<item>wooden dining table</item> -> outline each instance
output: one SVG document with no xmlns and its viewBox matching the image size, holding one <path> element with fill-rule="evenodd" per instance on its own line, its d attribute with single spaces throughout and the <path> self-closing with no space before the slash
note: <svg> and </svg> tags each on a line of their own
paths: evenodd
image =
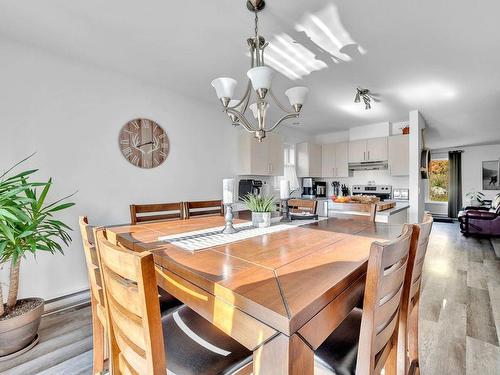
<svg viewBox="0 0 500 375">
<path fill-rule="evenodd" d="M 331 218 L 273 233 L 194 251 L 190 251 L 158 239 L 164 236 L 191 232 L 225 225 L 222 215 L 182 220 L 119 226 L 107 228 L 108 238 L 136 251 L 150 251 L 154 256 L 158 285 L 253 352 L 253 362 L 247 366 L 250 374 L 314 374 L 314 352 L 359 302 L 363 294 L 369 251 L 372 242 L 394 239 L 401 233 L 402 226 L 377 223 L 353 219 Z"/>
</svg>

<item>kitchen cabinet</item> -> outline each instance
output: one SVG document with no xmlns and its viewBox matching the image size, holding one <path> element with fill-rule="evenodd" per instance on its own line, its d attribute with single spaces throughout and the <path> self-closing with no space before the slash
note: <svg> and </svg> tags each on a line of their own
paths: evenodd
<svg viewBox="0 0 500 375">
<path fill-rule="evenodd" d="M 336 159 L 335 154 L 336 149 L 335 144 L 322 144 L 322 170 L 321 177 L 327 178 L 329 177 L 333 177 L 335 172 L 335 163 Z"/>
<path fill-rule="evenodd" d="M 366 161 L 366 140 L 356 140 L 358 141 L 353 141 L 349 142 L 349 162 L 361 162 Z"/>
<path fill-rule="evenodd" d="M 398 135 L 396 136 L 390 136 L 388 139 L 388 162 L 389 174 L 393 176 L 409 176 L 409 137 L 406 135 Z"/>
<path fill-rule="evenodd" d="M 268 134 L 260 144 L 251 134 L 242 132 L 239 136 L 239 158 L 238 175 L 245 175 L 268 176 L 282 176 L 284 173 L 284 153 L 283 140 L 276 134 Z"/>
<path fill-rule="evenodd" d="M 335 153 L 335 173 L 333 177 L 349 177 L 348 160 L 348 152 L 349 146 L 348 142 L 342 142 L 336 144 Z"/>
<path fill-rule="evenodd" d="M 348 162 L 348 142 L 340 142 L 342 143 L 328 144 L 322 144 L 322 172 L 321 176 L 326 178 L 331 177 L 349 177 Z"/>
<path fill-rule="evenodd" d="M 349 156 L 348 161 L 352 163 L 356 163 L 370 161 L 386 161 L 388 158 L 388 137 L 380 137 L 378 138 L 374 138 L 362 140 L 353 141 L 349 142 L 349 150 L 348 154 Z"/>
<path fill-rule="evenodd" d="M 297 156 L 297 177 L 322 177 L 322 147 L 321 145 L 308 142 L 298 143 L 296 152 Z"/>
<path fill-rule="evenodd" d="M 388 160 L 388 137 L 380 137 L 378 138 L 372 138 L 367 140 L 367 161 L 384 161 Z"/>
</svg>

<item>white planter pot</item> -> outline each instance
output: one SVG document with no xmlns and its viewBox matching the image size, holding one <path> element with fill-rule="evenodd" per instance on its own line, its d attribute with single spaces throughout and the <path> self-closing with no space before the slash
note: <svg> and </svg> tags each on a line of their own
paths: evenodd
<svg viewBox="0 0 500 375">
<path fill-rule="evenodd" d="M 252 212 L 252 225 L 258 228 L 265 228 L 270 226 L 271 224 L 271 213 L 269 212 Z"/>
</svg>

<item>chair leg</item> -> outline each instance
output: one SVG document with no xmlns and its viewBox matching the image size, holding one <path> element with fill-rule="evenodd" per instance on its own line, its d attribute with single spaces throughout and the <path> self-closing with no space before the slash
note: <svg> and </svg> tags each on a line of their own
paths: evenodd
<svg viewBox="0 0 500 375">
<path fill-rule="evenodd" d="M 95 308 L 96 304 L 92 302 L 92 306 L 93 340 L 93 374 L 101 374 L 104 372 L 105 350 L 105 339 L 104 328 L 102 324 L 97 315 L 97 312 Z"/>
<path fill-rule="evenodd" d="M 408 319 L 408 347 L 409 363 L 413 365 L 414 364 L 418 369 L 419 365 L 418 340 L 418 330 L 419 308 L 419 302 L 417 299 Z"/>
</svg>

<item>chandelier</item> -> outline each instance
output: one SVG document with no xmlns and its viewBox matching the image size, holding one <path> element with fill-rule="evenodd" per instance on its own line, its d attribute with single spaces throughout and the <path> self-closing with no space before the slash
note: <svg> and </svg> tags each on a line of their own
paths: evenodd
<svg viewBox="0 0 500 375">
<path fill-rule="evenodd" d="M 211 84 L 215 89 L 218 98 L 221 102 L 225 112 L 235 126 L 241 126 L 261 142 L 266 137 L 266 133 L 272 131 L 285 121 L 294 118 L 298 118 L 309 90 L 305 87 L 293 87 L 285 91 L 291 106 L 289 109 L 279 101 L 271 90 L 271 85 L 274 72 L 271 68 L 265 65 L 264 50 L 268 44 L 263 36 L 258 35 L 258 12 L 264 8 L 265 4 L 264 0 L 249 0 L 246 7 L 255 14 L 255 31 L 254 36 L 247 39 L 251 58 L 251 68 L 247 72 L 248 81 L 246 90 L 242 99 L 233 99 L 237 82 L 234 78 L 222 77 L 213 80 Z M 271 98 L 277 106 L 285 114 L 270 126 L 266 126 L 266 113 L 269 107 L 269 98 Z M 247 109 L 251 111 L 255 120 L 253 124 L 245 116 Z M 256 98 L 254 103 L 250 104 L 254 92 Z"/>
</svg>

